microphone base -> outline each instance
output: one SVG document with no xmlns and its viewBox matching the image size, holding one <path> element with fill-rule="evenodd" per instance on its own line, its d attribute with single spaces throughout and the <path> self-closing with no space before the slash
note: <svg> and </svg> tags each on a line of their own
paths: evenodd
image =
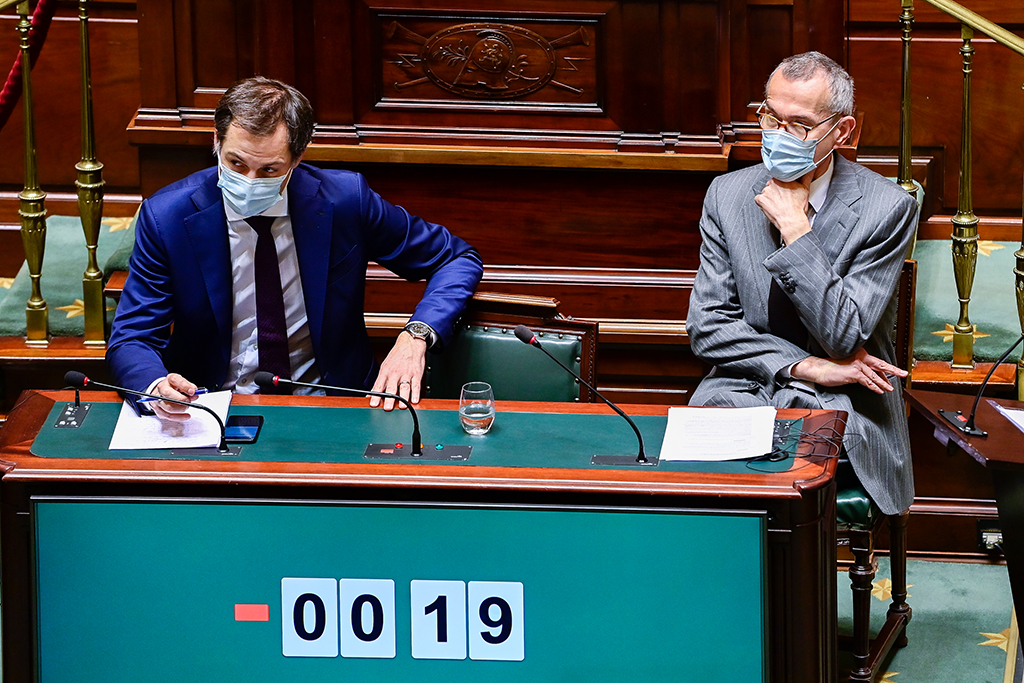
<svg viewBox="0 0 1024 683">
<path fill-rule="evenodd" d="M 191 448 L 185 449 L 171 449 L 170 455 L 176 457 L 188 457 L 192 456 L 205 457 L 233 457 L 239 455 L 241 447 L 237 446 L 229 446 L 227 451 L 221 451 L 216 447 Z"/>
<path fill-rule="evenodd" d="M 637 462 L 637 456 L 623 455 L 594 455 L 591 459 L 591 465 L 613 466 L 620 467 L 657 467 L 659 463 L 659 456 L 647 456 L 646 462 Z"/>
<path fill-rule="evenodd" d="M 77 428 L 81 426 L 88 414 L 91 407 L 91 403 L 80 403 L 77 407 L 73 401 L 66 404 L 53 426 L 55 428 Z"/>
<path fill-rule="evenodd" d="M 962 415 L 961 411 L 952 411 L 940 409 L 938 413 L 958 431 L 969 436 L 987 437 L 988 433 L 976 427 L 967 426 L 967 418 Z"/>
<path fill-rule="evenodd" d="M 464 462 L 470 459 L 472 446 L 430 444 L 423 444 L 422 449 L 422 455 L 414 456 L 410 444 L 387 443 L 370 443 L 364 452 L 363 458 L 381 460 L 436 461 L 449 461 Z"/>
</svg>

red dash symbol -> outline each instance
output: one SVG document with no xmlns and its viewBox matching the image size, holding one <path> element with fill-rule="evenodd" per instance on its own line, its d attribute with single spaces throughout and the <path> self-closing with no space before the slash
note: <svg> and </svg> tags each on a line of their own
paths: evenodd
<svg viewBox="0 0 1024 683">
<path fill-rule="evenodd" d="M 265 604 L 234 604 L 234 613 L 235 621 L 269 621 L 269 605 Z"/>
</svg>

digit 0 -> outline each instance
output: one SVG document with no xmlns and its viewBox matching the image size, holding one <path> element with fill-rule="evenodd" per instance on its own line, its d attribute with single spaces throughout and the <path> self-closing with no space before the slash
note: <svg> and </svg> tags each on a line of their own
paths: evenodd
<svg viewBox="0 0 1024 683">
<path fill-rule="evenodd" d="M 305 641 L 317 641 L 324 633 L 326 626 L 326 609 L 323 601 L 318 595 L 311 593 L 304 593 L 296 599 L 293 611 L 293 621 L 295 633 Z M 312 631 L 306 631 L 304 612 L 306 603 L 312 604 L 314 611 L 314 625 Z"/>
<path fill-rule="evenodd" d="M 384 626 L 384 613 L 382 604 L 376 596 L 369 594 L 364 594 L 357 597 L 353 602 L 351 610 L 351 623 L 354 634 L 361 640 L 365 642 L 373 642 L 381 636 Z M 363 629 L 363 605 L 369 605 L 371 609 L 371 626 L 369 632 Z"/>
</svg>

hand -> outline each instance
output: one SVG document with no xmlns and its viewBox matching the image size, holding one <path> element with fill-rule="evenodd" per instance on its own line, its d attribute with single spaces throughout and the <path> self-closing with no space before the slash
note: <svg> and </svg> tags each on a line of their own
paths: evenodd
<svg viewBox="0 0 1024 683">
<path fill-rule="evenodd" d="M 778 228 L 784 244 L 788 245 L 811 230 L 807 212 L 809 204 L 809 189 L 814 173 L 809 171 L 799 181 L 783 182 L 771 178 L 761 193 L 755 197 L 755 202 L 772 223 Z"/>
<path fill-rule="evenodd" d="M 372 390 L 378 392 L 395 393 L 415 404 L 419 402 L 422 376 L 425 369 L 426 341 L 412 337 L 408 332 L 403 331 L 397 338 L 395 345 L 384 361 Z M 390 398 L 383 399 L 383 410 L 388 411 L 392 410 L 396 401 Z M 380 397 L 370 396 L 370 407 L 377 407 L 382 402 Z M 405 409 L 406 405 L 400 404 L 400 409 Z"/>
<path fill-rule="evenodd" d="M 151 393 L 173 399 L 184 401 L 190 401 L 199 387 L 176 373 L 171 373 L 160 382 L 156 386 Z M 170 421 L 182 422 L 190 419 L 187 406 L 159 401 L 152 404 L 155 414 L 162 419 Z"/>
<path fill-rule="evenodd" d="M 833 387 L 855 383 L 861 384 L 877 394 L 893 391 L 893 387 L 886 379 L 885 374 L 895 375 L 902 378 L 907 376 L 907 372 L 880 359 L 869 354 L 862 348 L 848 358 L 837 360 L 811 356 L 794 365 L 790 373 L 794 378 L 812 382 L 819 385 Z"/>
</svg>

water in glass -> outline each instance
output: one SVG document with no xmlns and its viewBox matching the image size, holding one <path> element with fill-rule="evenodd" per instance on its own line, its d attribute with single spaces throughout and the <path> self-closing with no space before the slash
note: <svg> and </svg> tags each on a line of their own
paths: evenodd
<svg viewBox="0 0 1024 683">
<path fill-rule="evenodd" d="M 466 433 L 472 435 L 482 435 L 487 433 L 493 425 L 495 417 L 495 409 L 492 389 L 489 384 L 482 382 L 470 382 L 463 386 L 460 398 L 460 405 L 459 412 L 461 424 Z"/>
</svg>

